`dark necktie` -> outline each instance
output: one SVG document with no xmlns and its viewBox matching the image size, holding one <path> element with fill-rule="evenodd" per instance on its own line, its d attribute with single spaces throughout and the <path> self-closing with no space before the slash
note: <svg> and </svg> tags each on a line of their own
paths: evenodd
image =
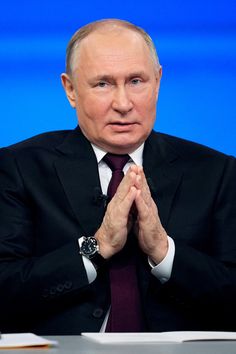
<svg viewBox="0 0 236 354">
<path fill-rule="evenodd" d="M 110 277 L 111 299 L 111 308 L 107 325 L 106 332 L 138 332 L 142 331 L 142 320 L 141 305 L 138 286 L 136 268 L 136 243 L 132 242 L 130 233 L 126 246 L 117 254 L 113 256 L 111 260 L 109 273 Z M 117 155 L 108 153 L 103 159 L 105 161 L 112 171 L 112 176 L 108 188 L 108 196 L 110 200 L 115 193 L 118 186 L 124 175 L 123 168 L 129 159 L 129 155 Z"/>
<path fill-rule="evenodd" d="M 117 189 L 117 188 L 124 176 L 124 174 L 123 169 L 125 165 L 129 160 L 130 159 L 129 155 L 119 155 L 108 153 L 104 156 L 104 158 L 103 159 L 112 171 L 112 177 L 109 183 L 108 189 L 107 193 L 110 200 L 113 197 Z"/>
</svg>

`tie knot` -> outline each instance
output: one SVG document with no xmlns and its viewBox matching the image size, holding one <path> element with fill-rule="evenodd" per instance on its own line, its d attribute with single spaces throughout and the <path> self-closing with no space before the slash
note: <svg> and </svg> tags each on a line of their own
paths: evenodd
<svg viewBox="0 0 236 354">
<path fill-rule="evenodd" d="M 119 155 L 110 153 L 108 153 L 104 156 L 103 160 L 105 161 L 112 171 L 122 170 L 120 171 L 122 171 L 125 165 L 129 160 L 130 158 L 128 154 Z"/>
</svg>

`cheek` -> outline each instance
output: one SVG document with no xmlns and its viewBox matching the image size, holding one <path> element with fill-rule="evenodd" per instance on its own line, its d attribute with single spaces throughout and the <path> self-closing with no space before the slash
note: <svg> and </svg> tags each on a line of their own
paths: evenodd
<svg viewBox="0 0 236 354">
<path fill-rule="evenodd" d="M 157 94 L 156 89 L 153 88 L 149 94 L 148 96 L 147 94 L 146 101 L 149 105 L 153 107 L 154 106 L 156 106 L 157 98 Z"/>
<path fill-rule="evenodd" d="M 100 119 L 103 117 L 104 117 L 105 112 L 107 111 L 109 107 L 108 100 L 104 97 L 89 96 L 85 98 L 84 99 L 81 106 L 86 116 L 94 121 L 95 120 Z M 80 107 L 79 103 L 78 106 Z"/>
<path fill-rule="evenodd" d="M 152 113 L 155 113 L 156 109 L 156 95 L 152 93 L 151 93 L 144 95 L 141 100 L 138 101 L 136 106 L 137 108 L 142 114 L 145 118 L 146 119 L 149 117 L 152 118 Z M 151 113 L 151 117 L 150 116 Z"/>
</svg>

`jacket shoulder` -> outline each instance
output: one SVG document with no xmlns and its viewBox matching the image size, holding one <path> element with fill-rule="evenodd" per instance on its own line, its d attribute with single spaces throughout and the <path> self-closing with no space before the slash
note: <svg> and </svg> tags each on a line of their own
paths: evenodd
<svg viewBox="0 0 236 354">
<path fill-rule="evenodd" d="M 42 133 L 29 138 L 11 145 L 1 149 L 7 149 L 13 151 L 18 151 L 31 149 L 38 148 L 52 148 L 56 146 L 62 142 L 71 131 L 72 130 L 60 130 L 58 131 L 54 131 Z"/>
<path fill-rule="evenodd" d="M 153 136 L 157 143 L 161 146 L 166 146 L 170 149 L 176 154 L 180 156 L 184 160 L 190 160 L 192 161 L 200 159 L 215 159 L 224 161 L 224 160 L 229 158 L 229 155 L 207 146 L 202 144 L 185 139 L 163 133 L 155 132 Z M 235 158 L 231 156 L 231 158 Z"/>
</svg>

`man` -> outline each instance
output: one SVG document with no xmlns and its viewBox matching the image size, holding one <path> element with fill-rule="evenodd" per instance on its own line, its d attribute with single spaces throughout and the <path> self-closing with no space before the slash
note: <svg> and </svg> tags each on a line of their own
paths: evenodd
<svg viewBox="0 0 236 354">
<path fill-rule="evenodd" d="M 117 331 L 154 331 L 183 330 L 235 330 L 236 258 L 236 162 L 234 158 L 196 144 L 163 134 L 152 132 L 162 71 L 151 39 L 143 30 L 127 22 L 118 20 L 104 20 L 89 24 L 75 33 L 68 45 L 66 73 L 62 74 L 62 83 L 71 106 L 76 109 L 79 125 L 74 131 L 62 131 L 44 134 L 1 150 L 0 161 L 0 240 L 0 287 L 1 331 L 31 331 L 41 334 L 77 334 L 88 331 L 116 331 L 110 324 L 110 318 L 121 320 Z M 106 155 L 114 157 L 126 155 L 128 159 L 118 172 L 126 174 L 112 195 L 109 190 L 114 171 Z M 116 276 L 123 275 L 116 285 L 117 293 L 113 291 L 113 269 L 118 265 Z M 115 300 L 120 307 L 115 316 Z M 118 266 L 125 260 L 128 265 Z"/>
</svg>

